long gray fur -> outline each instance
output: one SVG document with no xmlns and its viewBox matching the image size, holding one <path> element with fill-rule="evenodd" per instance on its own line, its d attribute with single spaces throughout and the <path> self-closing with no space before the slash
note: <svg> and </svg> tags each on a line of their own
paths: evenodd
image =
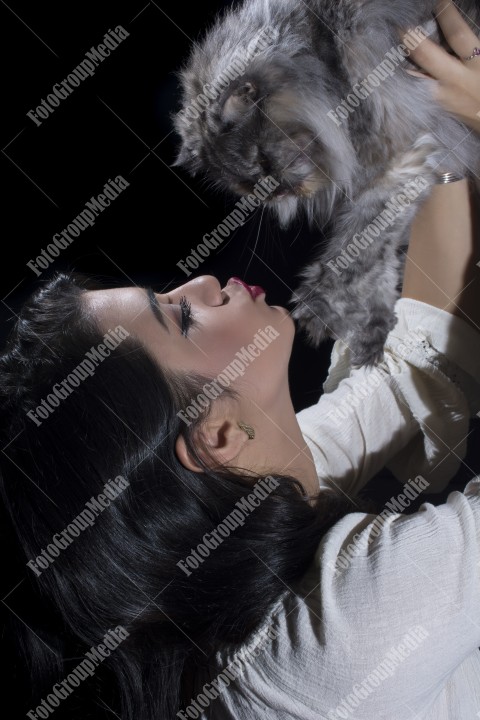
<svg viewBox="0 0 480 720">
<path fill-rule="evenodd" d="M 182 142 L 177 162 L 194 174 L 205 171 L 221 189 L 240 195 L 249 194 L 260 179 L 272 175 L 280 185 L 266 203 L 284 227 L 303 212 L 311 224 L 322 227 L 331 219 L 333 228 L 326 245 L 303 271 L 293 315 L 316 345 L 328 336 L 342 339 L 350 348 L 354 365 L 370 364 L 382 357 L 386 335 L 395 323 L 394 305 L 399 293 L 410 226 L 418 209 L 431 192 L 439 170 L 471 174 L 480 188 L 480 138 L 439 107 L 431 97 L 432 81 L 409 76 L 404 70 L 412 65 L 406 60 L 341 122 L 333 121 L 331 112 L 387 57 L 391 48 L 400 45 L 399 28 L 422 26 L 433 39 L 439 39 L 433 17 L 435 2 L 423 0 L 307 0 L 249 0 L 223 14 L 195 48 L 181 73 L 182 109 L 173 119 Z M 420 178 L 425 188 L 382 233 L 342 269 L 335 260 L 386 208 L 388 201 Z M 274 39 L 250 60 L 245 70 L 219 92 L 216 81 L 266 28 Z M 480 23 L 480 2 L 472 0 L 456 2 L 477 34 Z M 204 90 L 205 85 L 216 88 L 203 111 L 184 113 Z"/>
</svg>

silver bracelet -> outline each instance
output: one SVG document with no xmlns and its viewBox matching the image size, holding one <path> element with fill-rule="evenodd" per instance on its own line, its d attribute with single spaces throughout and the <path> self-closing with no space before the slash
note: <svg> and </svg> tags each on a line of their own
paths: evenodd
<svg viewBox="0 0 480 720">
<path fill-rule="evenodd" d="M 436 184 L 445 184 L 463 180 L 466 177 L 457 174 L 453 172 L 446 172 L 437 176 Z"/>
</svg>

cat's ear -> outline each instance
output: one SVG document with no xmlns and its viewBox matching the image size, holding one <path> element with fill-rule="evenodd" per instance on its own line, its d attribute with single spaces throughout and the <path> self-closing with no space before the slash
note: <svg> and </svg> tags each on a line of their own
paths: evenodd
<svg viewBox="0 0 480 720">
<path fill-rule="evenodd" d="M 182 145 L 175 160 L 172 164 L 172 167 L 184 167 L 190 164 L 192 160 L 192 155 L 191 151 L 187 148 L 185 144 Z"/>
<path fill-rule="evenodd" d="M 182 167 L 188 171 L 193 176 L 195 176 L 200 167 L 197 151 L 189 147 L 184 142 L 180 148 L 177 157 L 171 165 L 171 167 Z"/>
<path fill-rule="evenodd" d="M 258 94 L 256 85 L 251 81 L 243 81 L 234 88 L 226 100 L 222 110 L 222 118 L 224 122 L 235 122 L 245 115 L 254 105 Z"/>
</svg>

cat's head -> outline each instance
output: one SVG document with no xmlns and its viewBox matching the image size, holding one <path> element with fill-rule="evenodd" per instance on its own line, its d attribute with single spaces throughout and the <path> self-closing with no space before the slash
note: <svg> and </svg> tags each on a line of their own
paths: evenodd
<svg viewBox="0 0 480 720">
<path fill-rule="evenodd" d="M 176 164 L 185 168 L 193 175 L 204 173 L 218 186 L 237 195 L 249 195 L 263 178 L 269 176 L 275 179 L 275 188 L 264 201 L 275 210 L 282 225 L 287 225 L 302 206 L 310 217 L 328 216 L 338 194 L 349 189 L 355 161 L 355 155 L 346 129 L 337 125 L 327 114 L 338 105 L 338 91 L 324 64 L 305 47 L 305 40 L 299 37 L 293 35 L 289 40 L 277 38 L 245 63 L 236 63 L 226 35 L 221 41 L 209 35 L 203 45 L 196 48 L 188 65 L 180 74 L 183 96 L 181 109 L 174 117 L 174 125 L 181 138 L 181 145 Z"/>
</svg>

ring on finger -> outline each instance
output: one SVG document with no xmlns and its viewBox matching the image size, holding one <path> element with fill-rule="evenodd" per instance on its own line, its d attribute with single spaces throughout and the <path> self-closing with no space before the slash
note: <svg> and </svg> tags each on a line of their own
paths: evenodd
<svg viewBox="0 0 480 720">
<path fill-rule="evenodd" d="M 472 60 L 477 57 L 480 56 L 480 47 L 475 47 L 473 50 L 473 54 L 466 58 L 463 58 L 464 61 L 468 61 Z"/>
</svg>

